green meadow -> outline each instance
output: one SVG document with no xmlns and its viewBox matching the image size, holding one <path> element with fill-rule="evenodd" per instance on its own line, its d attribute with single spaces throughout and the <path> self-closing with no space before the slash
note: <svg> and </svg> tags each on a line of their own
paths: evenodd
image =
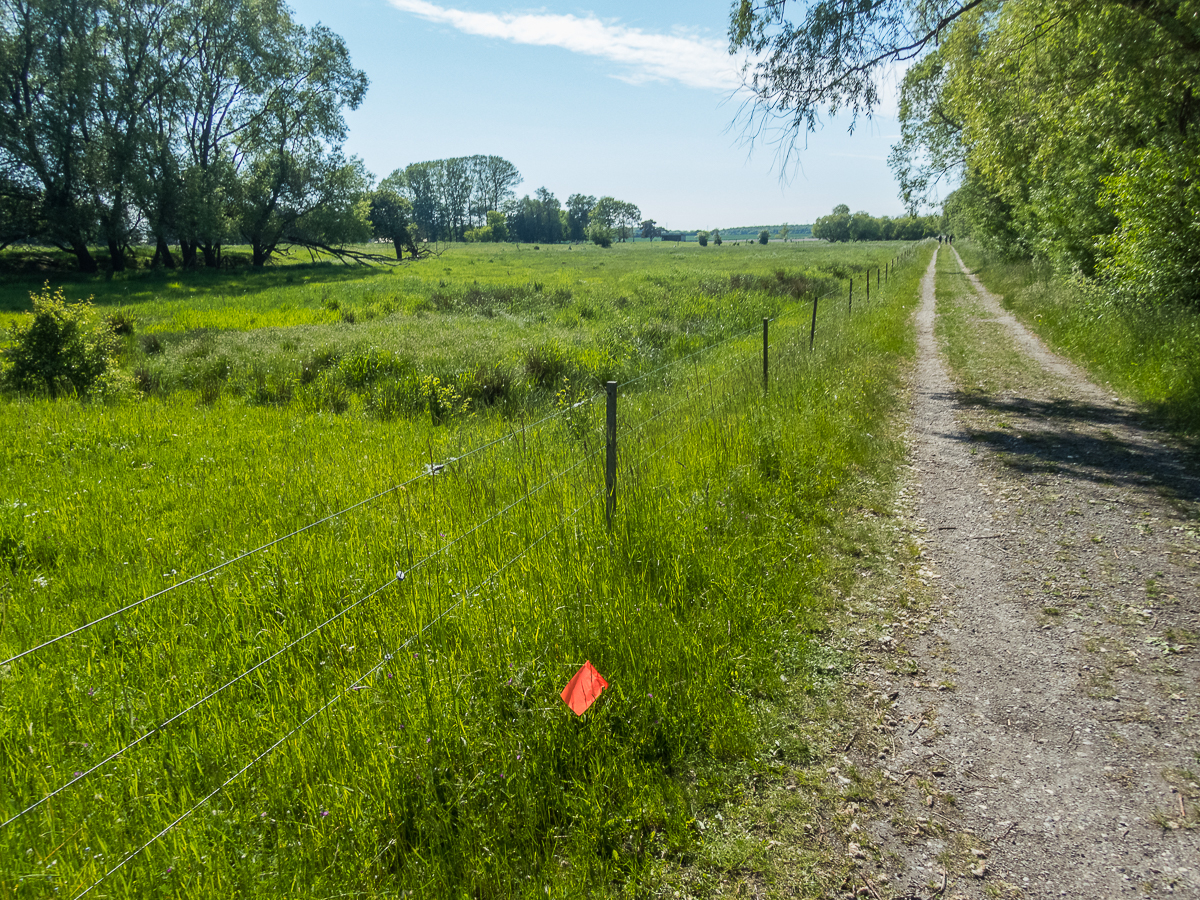
<svg viewBox="0 0 1200 900">
<path fill-rule="evenodd" d="M 0 403 L 0 662 L 0 895 L 16 897 L 508 897 L 656 895 L 680 869 L 713 870 L 702 822 L 728 796 L 728 773 L 762 756 L 761 715 L 789 691 L 816 692 L 848 662 L 821 642 L 854 519 L 885 509 L 903 451 L 895 414 L 913 349 L 910 318 L 930 249 L 896 244 L 681 247 L 640 243 L 610 248 L 459 245 L 435 258 L 382 270 L 309 262 L 217 273 L 138 271 L 111 278 L 52 280 L 120 326 L 123 387 L 100 398 L 6 396 Z M 618 381 L 617 482 L 612 526 L 605 519 L 603 382 Z M 581 718 L 565 707 L 558 692 L 588 659 L 611 685 Z M 10 321 L 26 313 L 38 279 L 11 277 L 0 286 L 0 307 Z M 763 391 L 762 319 L 771 318 L 769 387 Z M 813 297 L 820 297 L 814 350 L 809 349 Z M 880 285 L 875 267 L 900 260 Z"/>
</svg>

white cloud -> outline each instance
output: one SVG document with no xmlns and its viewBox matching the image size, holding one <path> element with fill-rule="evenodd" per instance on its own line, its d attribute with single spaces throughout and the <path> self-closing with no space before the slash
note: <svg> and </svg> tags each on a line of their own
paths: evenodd
<svg viewBox="0 0 1200 900">
<path fill-rule="evenodd" d="M 623 66 L 618 78 L 633 83 L 652 81 L 676 81 L 691 87 L 733 91 L 740 85 L 739 61 L 729 55 L 725 44 L 721 41 L 685 34 L 656 34 L 603 21 L 592 14 L 586 17 L 544 13 L 506 14 L 472 12 L 443 7 L 425 0 L 388 0 L 393 7 L 430 21 L 447 25 L 468 34 L 505 40 L 520 44 L 555 47 L 612 61 Z"/>
</svg>

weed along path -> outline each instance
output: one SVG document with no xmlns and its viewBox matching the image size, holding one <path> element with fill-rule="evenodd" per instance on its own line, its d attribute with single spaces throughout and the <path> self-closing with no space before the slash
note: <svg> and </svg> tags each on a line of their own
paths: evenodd
<svg viewBox="0 0 1200 900">
<path fill-rule="evenodd" d="M 952 247 L 936 253 L 923 282 L 911 441 L 913 473 L 905 508 L 920 555 L 911 583 L 932 599 L 928 625 L 908 632 L 897 653 L 881 654 L 870 663 L 875 695 L 893 698 L 889 726 L 894 745 L 872 760 L 891 796 L 884 816 L 850 848 L 867 895 L 907 897 L 1101 898 L 1147 896 L 1200 897 L 1200 645 L 1200 483 L 1178 453 L 1140 421 L 1137 412 L 1086 380 L 1029 334 L 966 270 Z"/>
</svg>

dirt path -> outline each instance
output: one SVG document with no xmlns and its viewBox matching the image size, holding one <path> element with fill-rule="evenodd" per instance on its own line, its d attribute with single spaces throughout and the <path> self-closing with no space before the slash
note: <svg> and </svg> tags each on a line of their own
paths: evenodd
<svg viewBox="0 0 1200 900">
<path fill-rule="evenodd" d="M 892 750 L 873 760 L 897 792 L 889 813 L 861 837 L 878 863 L 873 877 L 864 863 L 865 896 L 1081 898 L 1200 895 L 1200 538 L 1197 512 L 1200 484 L 1176 452 L 1125 406 L 1047 350 L 971 278 L 948 246 L 936 256 L 923 281 L 912 432 L 913 478 L 908 495 L 914 533 L 923 544 L 925 566 L 916 575 L 937 597 L 928 627 L 901 634 L 900 656 L 880 656 L 867 680 L 890 700 Z M 977 353 L 954 374 L 963 383 L 984 383 L 989 353 L 1005 351 L 1021 365 L 1009 365 L 997 389 L 961 392 L 951 379 L 934 333 L 938 304 L 954 309 Z"/>
</svg>

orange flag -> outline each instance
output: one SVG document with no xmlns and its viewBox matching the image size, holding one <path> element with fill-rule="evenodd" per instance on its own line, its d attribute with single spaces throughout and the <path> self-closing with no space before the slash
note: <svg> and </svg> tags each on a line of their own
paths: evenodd
<svg viewBox="0 0 1200 900">
<path fill-rule="evenodd" d="M 572 678 L 561 694 L 563 700 L 576 715 L 582 715 L 600 695 L 609 684 L 589 661 L 585 663 Z"/>
</svg>

